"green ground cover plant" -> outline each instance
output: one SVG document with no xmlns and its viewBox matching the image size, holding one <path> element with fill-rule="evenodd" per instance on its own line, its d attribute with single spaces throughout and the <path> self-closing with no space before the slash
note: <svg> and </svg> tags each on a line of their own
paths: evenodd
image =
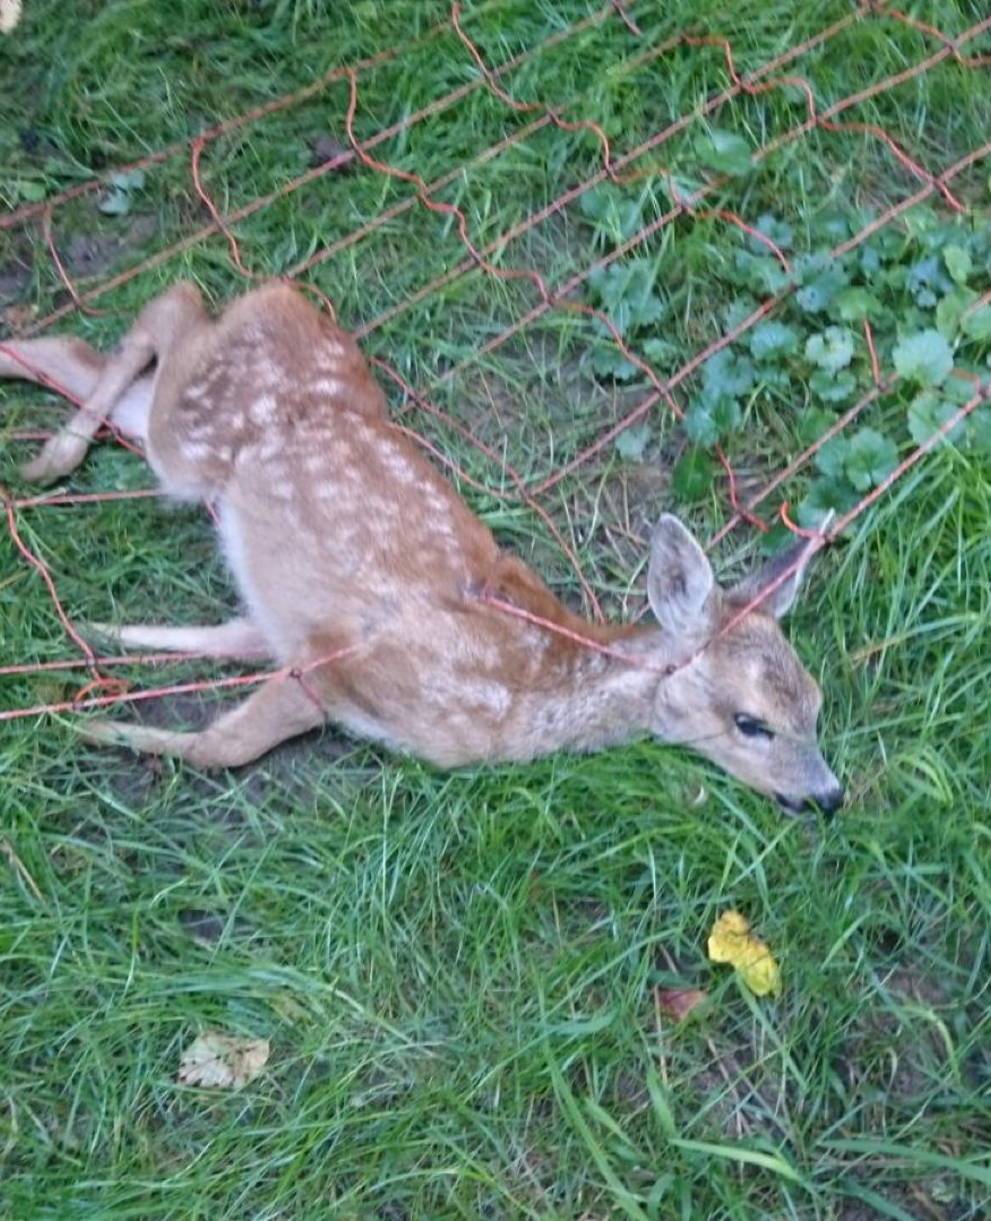
<svg viewBox="0 0 991 1221">
<path fill-rule="evenodd" d="M 991 789 L 991 418 L 982 406 L 853 522 L 819 562 L 787 631 L 824 688 L 823 748 L 850 794 L 838 818 L 794 820 L 686 753 L 646 742 L 602 754 L 444 774 L 326 730 L 236 772 L 212 774 L 80 745 L 70 714 L 0 722 L 0 1215 L 15 1218 L 824 1218 L 984 1218 L 991 1199 L 991 852 L 987 811 Z M 603 312 L 636 358 L 665 378 L 776 296 L 781 304 L 706 360 L 675 392 L 683 423 L 660 402 L 539 498 L 611 617 L 640 611 L 646 530 L 664 508 L 681 513 L 704 537 L 730 517 L 723 453 L 746 501 L 876 385 L 866 319 L 885 390 L 758 510 L 772 529 L 737 528 L 715 552 L 724 576 L 785 537 L 774 511 L 784 499 L 804 527 L 851 507 L 948 419 L 989 373 L 991 260 L 987 158 L 978 157 L 950 184 L 960 215 L 937 189 L 847 249 L 848 241 L 926 184 L 865 130 L 816 126 L 773 144 L 806 118 L 805 79 L 820 108 L 869 90 L 841 119 L 876 125 L 934 174 L 985 144 L 991 123 L 986 71 L 965 58 L 991 53 L 987 32 L 892 89 L 868 89 L 946 46 L 875 5 L 780 71 L 794 81 L 698 114 L 732 80 L 721 45 L 682 41 L 643 63 L 637 53 L 682 32 L 728 39 L 737 72 L 752 72 L 855 11 L 845 0 L 805 6 L 756 0 L 629 5 L 639 36 L 614 12 L 536 51 L 596 11 L 582 0 L 466 4 L 460 20 L 490 65 L 532 51 L 501 83 L 515 98 L 598 124 L 619 158 L 684 115 L 698 115 L 661 146 L 510 240 L 502 236 L 602 168 L 602 144 L 589 129 L 546 123 L 491 158 L 484 151 L 545 112 L 516 113 L 483 85 L 374 147 L 374 157 L 440 185 L 431 197 L 463 209 L 471 239 L 498 267 L 535 269 L 551 287 L 585 273 L 567 300 Z M 447 414 L 433 417 L 381 374 L 394 408 L 462 471 L 465 498 L 570 603 L 589 606 L 573 566 L 501 466 L 457 431 L 466 428 L 532 484 L 554 478 L 652 390 L 600 318 L 552 307 L 490 351 L 484 347 L 541 301 L 531 279 L 449 271 L 467 257 L 454 219 L 419 205 L 409 183 L 351 164 L 253 208 L 348 143 L 346 78 L 295 105 L 215 138 L 202 152 L 202 180 L 232 226 L 248 269 L 284 275 L 329 248 L 306 272 L 365 346 Z M 53 209 L 51 239 L 82 293 L 210 224 L 184 152 L 133 172 L 117 168 L 391 46 L 402 53 L 359 73 L 353 133 L 361 141 L 481 77 L 441 2 L 149 1 L 27 0 L 21 24 L 0 43 L 0 203 L 14 210 L 106 173 L 105 187 Z M 19 509 L 23 542 L 45 560 L 73 620 L 219 622 L 233 598 L 206 514 L 143 499 Z M 141 271 L 55 324 L 106 349 L 151 295 L 188 276 L 219 304 L 247 286 L 216 231 Z M 43 583 L 0 529 L 0 663 L 46 663 L 73 655 Z M 0 319 L 13 332 L 71 303 L 38 223 L 0 231 Z M 781 994 L 758 999 L 704 955 L 708 929 L 727 907 L 742 911 L 781 963 Z M 259 1075 L 232 1092 L 177 1081 L 181 1059 L 195 1039 L 216 1030 L 271 1046 Z M 13 384 L 0 389 L 0 486 L 24 497 L 16 466 L 64 410 L 55 397 Z M 64 487 L 74 494 L 150 487 L 140 460 L 107 442 Z M 0 677 L 0 710 L 71 699 L 85 678 L 55 670 Z M 211 691 L 122 709 L 122 715 L 201 725 L 226 698 Z M 954 38 L 985 17 L 982 4 L 937 0 L 904 5 L 904 13 Z M 137 687 L 230 675 L 189 662 L 125 672 Z M 668 988 L 699 988 L 707 999 L 678 1023 L 661 1003 Z M 680 202 L 682 214 L 627 251 L 628 240 Z M 349 245 L 353 231 L 394 207 L 392 217 Z"/>
</svg>

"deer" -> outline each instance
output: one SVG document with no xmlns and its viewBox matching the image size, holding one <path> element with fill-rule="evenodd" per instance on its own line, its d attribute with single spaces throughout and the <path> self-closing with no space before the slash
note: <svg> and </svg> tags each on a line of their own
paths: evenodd
<svg viewBox="0 0 991 1221">
<path fill-rule="evenodd" d="M 720 586 L 702 545 L 676 515 L 661 513 L 649 540 L 646 585 L 653 623 L 593 623 L 569 609 L 527 564 L 505 550 L 439 469 L 389 416 L 386 400 L 354 338 L 286 281 L 273 281 L 245 293 L 211 318 L 195 285 L 180 282 L 147 303 L 109 358 L 74 336 L 10 340 L 0 346 L 0 377 L 26 378 L 66 392 L 78 408 L 21 472 L 26 480 L 50 484 L 74 471 L 105 421 L 141 448 L 166 497 L 213 505 L 219 541 L 244 611 L 225 623 L 199 626 L 93 624 L 79 628 L 86 639 L 117 648 L 180 652 L 241 661 L 265 658 L 279 666 L 251 694 L 196 732 L 102 718 L 81 720 L 86 741 L 181 759 L 198 768 L 241 767 L 288 739 L 333 721 L 349 733 L 446 768 L 530 760 L 556 751 L 593 752 L 646 736 L 692 749 L 790 812 L 838 810 L 845 792 L 823 757 L 816 736 L 822 694 L 777 622 L 791 608 L 818 540 L 803 538 L 733 586 Z"/>
</svg>

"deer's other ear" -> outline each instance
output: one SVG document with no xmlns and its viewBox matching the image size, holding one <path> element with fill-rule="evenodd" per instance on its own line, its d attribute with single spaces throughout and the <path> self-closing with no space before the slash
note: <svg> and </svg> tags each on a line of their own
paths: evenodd
<svg viewBox="0 0 991 1221">
<path fill-rule="evenodd" d="M 680 636 L 696 636 L 706 634 L 714 617 L 714 609 L 719 592 L 709 560 L 689 530 L 673 515 L 663 514 L 652 535 L 647 585 L 649 602 L 656 618 L 664 630 Z"/>
<path fill-rule="evenodd" d="M 800 589 L 809 561 L 819 548 L 819 540 L 799 538 L 796 542 L 770 559 L 756 571 L 742 580 L 727 593 L 734 603 L 745 605 L 751 602 L 790 569 L 789 575 L 759 603 L 758 609 L 779 619 L 790 610 Z"/>
</svg>

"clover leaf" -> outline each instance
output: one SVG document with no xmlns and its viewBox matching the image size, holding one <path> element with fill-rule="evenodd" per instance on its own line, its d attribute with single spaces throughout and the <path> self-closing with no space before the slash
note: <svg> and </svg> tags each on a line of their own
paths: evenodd
<svg viewBox="0 0 991 1221">
<path fill-rule="evenodd" d="M 725 331 L 732 330 L 745 321 L 757 308 L 757 303 L 749 294 L 735 298 L 722 312 L 722 317 Z"/>
<path fill-rule="evenodd" d="M 614 443 L 619 456 L 626 462 L 641 462 L 650 438 L 650 427 L 648 423 L 643 423 L 639 425 L 626 428 L 616 436 Z"/>
<path fill-rule="evenodd" d="M 809 389 L 819 398 L 825 402 L 834 403 L 841 402 L 851 397 L 855 391 L 857 383 L 853 373 L 848 370 L 843 370 L 834 375 L 824 369 L 817 369 L 809 379 Z"/>
<path fill-rule="evenodd" d="M 685 416 L 685 430 L 689 439 L 699 445 L 710 448 L 716 445 L 726 436 L 738 428 L 742 419 L 742 411 L 736 399 L 724 397 L 715 398 L 704 393 L 690 403 Z"/>
<path fill-rule="evenodd" d="M 991 306 L 983 305 L 962 317 L 961 322 L 961 329 L 968 338 L 985 341 L 991 338 Z"/>
<path fill-rule="evenodd" d="M 750 333 L 749 344 L 751 353 L 756 361 L 775 361 L 795 350 L 799 339 L 794 329 L 783 323 L 771 320 L 758 324 Z"/>
<path fill-rule="evenodd" d="M 614 378 L 618 380 L 629 380 L 639 371 L 637 366 L 627 359 L 614 343 L 604 342 L 593 347 L 591 355 L 591 362 L 593 370 L 600 376 Z"/>
<path fill-rule="evenodd" d="M 926 390 L 915 397 L 909 406 L 907 414 L 907 421 L 910 434 L 917 445 L 922 445 L 950 419 L 956 414 L 958 408 L 941 397 L 934 390 Z M 959 439 L 964 430 L 964 421 L 962 420 L 946 434 L 951 441 Z"/>
<path fill-rule="evenodd" d="M 764 213 L 759 217 L 755 226 L 756 231 L 767 238 L 782 250 L 787 250 L 793 245 L 794 231 L 788 223 L 780 220 L 770 213 Z M 748 239 L 748 244 L 752 250 L 759 252 L 766 252 L 768 248 L 766 243 L 751 235 Z"/>
<path fill-rule="evenodd" d="M 737 274 L 737 281 L 754 291 L 764 294 L 776 295 L 792 285 L 793 281 L 791 276 L 774 255 L 759 256 L 740 249 L 735 256 L 735 267 Z"/>
<path fill-rule="evenodd" d="M 953 355 L 949 343 L 937 329 L 927 328 L 902 338 L 893 350 L 893 362 L 899 375 L 922 386 L 940 385 L 946 378 L 953 367 Z"/>
<path fill-rule="evenodd" d="M 836 316 L 845 322 L 856 321 L 866 317 L 876 317 L 882 310 L 881 303 L 875 295 L 863 287 L 852 286 L 844 289 L 837 293 L 832 303 L 832 308 Z"/>
<path fill-rule="evenodd" d="M 845 328 L 835 327 L 828 327 L 824 332 L 810 336 L 805 345 L 805 355 L 808 360 L 827 372 L 835 373 L 849 365 L 853 357 L 854 341 L 852 333 Z"/>
<path fill-rule="evenodd" d="M 707 360 L 702 367 L 703 382 L 707 397 L 714 400 L 723 397 L 734 397 L 744 394 L 752 388 L 755 380 L 755 371 L 753 365 L 747 358 L 736 355 L 730 348 L 723 348 Z"/>
<path fill-rule="evenodd" d="M 822 476 L 813 481 L 805 498 L 798 506 L 796 513 L 799 524 L 808 529 L 815 529 L 830 512 L 843 515 L 857 503 L 858 496 L 845 477 Z"/>
<path fill-rule="evenodd" d="M 944 293 L 952 289 L 953 283 L 944 272 L 941 261 L 936 254 L 932 254 L 911 265 L 907 270 L 906 286 L 915 299 L 917 305 L 927 309 L 937 303 L 937 293 Z"/>
<path fill-rule="evenodd" d="M 670 341 L 657 336 L 653 336 L 645 341 L 642 346 L 643 353 L 650 362 L 655 365 L 670 362 L 675 362 L 678 355 L 678 348 Z"/>
<path fill-rule="evenodd" d="M 872 428 L 866 427 L 859 430 L 849 441 L 849 449 L 844 465 L 844 473 L 852 485 L 859 491 L 863 492 L 880 483 L 897 466 L 897 449 L 892 441 Z"/>
<path fill-rule="evenodd" d="M 956 244 L 949 244 L 942 251 L 944 262 L 949 273 L 954 282 L 959 285 L 965 284 L 973 269 L 973 262 L 969 251 L 963 246 Z"/>
<path fill-rule="evenodd" d="M 632 259 L 603 268 L 597 268 L 589 277 L 589 284 L 598 296 L 617 330 L 622 336 L 636 328 L 648 325 L 660 319 L 665 311 L 665 303 L 652 291 L 657 270 L 650 261 L 645 259 Z"/>
<path fill-rule="evenodd" d="M 960 325 L 964 313 L 977 299 L 977 294 L 965 286 L 958 286 L 939 301 L 936 311 L 936 325 L 941 334 L 948 340 L 952 339 Z"/>
<path fill-rule="evenodd" d="M 823 312 L 829 308 L 834 298 L 848 283 L 847 273 L 838 265 L 824 271 L 809 282 L 796 293 L 796 300 L 801 308 L 811 313 Z"/>
<path fill-rule="evenodd" d="M 843 476 L 845 464 L 850 452 L 850 441 L 847 437 L 840 435 L 833 438 L 820 447 L 815 456 L 815 463 L 817 467 L 823 474 L 833 477 Z"/>
</svg>

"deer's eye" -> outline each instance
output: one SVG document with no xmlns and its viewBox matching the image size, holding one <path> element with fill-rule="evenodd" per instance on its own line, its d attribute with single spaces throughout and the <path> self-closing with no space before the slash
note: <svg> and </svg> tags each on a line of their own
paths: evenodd
<svg viewBox="0 0 991 1221">
<path fill-rule="evenodd" d="M 746 737 L 762 737 L 771 740 L 774 736 L 773 731 L 764 722 L 746 714 L 739 713 L 734 716 L 735 726 Z"/>
</svg>

